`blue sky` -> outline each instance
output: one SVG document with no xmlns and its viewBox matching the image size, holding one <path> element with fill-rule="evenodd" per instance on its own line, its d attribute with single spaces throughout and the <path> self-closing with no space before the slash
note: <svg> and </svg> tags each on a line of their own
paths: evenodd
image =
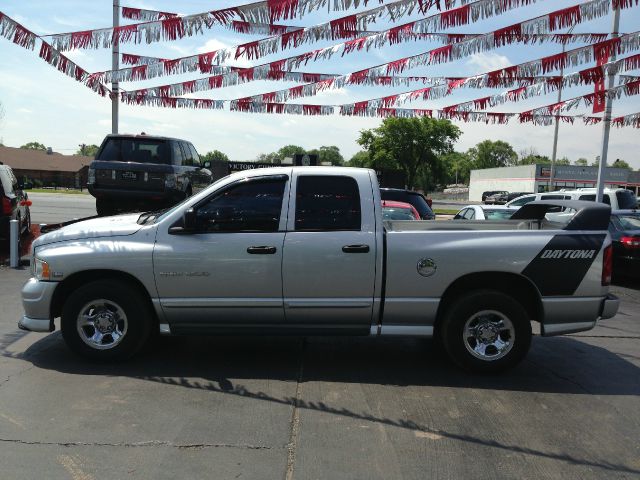
<svg viewBox="0 0 640 480">
<path fill-rule="evenodd" d="M 87 88 L 60 73 L 40 59 L 37 51 L 27 51 L 0 37 L 0 98 L 5 114 L 0 126 L 0 137 L 5 145 L 17 147 L 34 139 L 62 153 L 71 154 L 83 143 L 99 143 L 111 129 L 111 104 Z M 201 154 L 217 148 L 236 160 L 250 160 L 288 144 L 299 144 L 308 149 L 326 145 L 337 145 L 347 159 L 360 149 L 356 141 L 359 130 L 377 127 L 382 120 L 376 118 L 322 117 L 173 109 L 120 105 L 120 132 L 174 136 L 191 140 Z M 5 0 L 0 9 L 38 35 L 108 27 L 112 20 L 112 1 L 59 0 L 55 2 Z M 467 76 L 561 52 L 561 45 L 546 44 L 538 46 L 513 45 L 465 58 L 448 64 L 417 68 L 403 73 L 407 75 Z M 511 122 L 508 126 L 456 122 L 463 132 L 456 149 L 465 150 L 486 139 L 507 141 L 518 151 L 533 149 L 542 154 L 551 155 L 553 128 Z M 122 52 L 167 58 L 186 56 L 252 41 L 262 37 L 238 34 L 217 26 L 201 35 L 172 42 L 121 46 Z M 308 64 L 302 71 L 315 72 L 348 73 L 439 47 L 438 43 L 421 41 L 395 45 Z M 558 155 L 575 159 L 585 157 L 591 160 L 600 154 L 602 126 L 585 126 L 578 120 L 574 125 L 561 124 Z M 447 31 L 451 33 L 483 33 L 581 2 L 577 0 L 537 0 L 535 5 L 520 8 L 498 17 Z M 343 104 L 404 92 L 408 87 L 349 86 L 297 101 L 298 103 Z M 190 14 L 235 5 L 237 1 L 219 0 L 213 1 L 121 0 L 121 5 Z M 612 130 L 609 159 L 623 158 L 635 168 L 640 168 L 639 129 L 624 128 Z M 199 98 L 232 99 L 295 86 L 291 83 L 261 81 L 192 95 Z M 88 71 L 102 71 L 111 68 L 110 50 L 67 51 L 68 56 Z M 406 104 L 407 108 L 436 108 L 498 93 L 502 90 L 459 89 L 455 95 L 439 100 Z M 506 104 L 492 110 L 516 112 L 554 103 L 557 96 L 555 92 L 521 102 Z M 350 12 L 333 12 L 329 14 L 325 11 L 278 23 L 311 26 L 345 15 Z M 227 62 L 239 66 L 259 64 L 329 45 L 335 42 L 320 42 L 283 52 L 252 62 Z M 121 85 L 129 90 L 200 78 L 200 74 L 189 74 Z M 614 103 L 614 116 L 640 112 L 640 97 L 622 98 Z M 621 32 L 640 30 L 640 7 L 622 12 Z M 576 26 L 575 32 L 610 32 L 611 18 L 605 18 Z M 564 98 L 591 93 L 594 87 L 581 86 L 564 90 Z M 394 25 L 384 20 L 369 28 L 384 29 Z M 405 23 L 422 16 L 414 14 L 399 21 Z M 569 113 L 589 113 L 582 108 Z M 586 64 L 568 72 L 590 67 Z"/>
</svg>

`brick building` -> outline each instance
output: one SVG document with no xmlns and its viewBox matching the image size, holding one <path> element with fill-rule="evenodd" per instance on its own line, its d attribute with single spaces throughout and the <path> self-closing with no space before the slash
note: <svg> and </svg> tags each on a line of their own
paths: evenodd
<svg viewBox="0 0 640 480">
<path fill-rule="evenodd" d="M 45 151 L 24 149 L 0 146 L 0 162 L 10 166 L 20 182 L 29 183 L 36 187 L 86 188 L 87 179 L 87 171 L 93 157 L 74 155 L 63 155 L 55 152 L 49 153 Z"/>
</svg>

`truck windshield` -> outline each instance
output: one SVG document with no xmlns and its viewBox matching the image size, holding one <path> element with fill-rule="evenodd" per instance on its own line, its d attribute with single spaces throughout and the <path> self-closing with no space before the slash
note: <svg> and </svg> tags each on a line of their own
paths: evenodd
<svg viewBox="0 0 640 480">
<path fill-rule="evenodd" d="M 171 164 L 169 145 L 163 140 L 156 140 L 140 138 L 109 138 L 103 146 L 96 156 L 96 160 L 161 164 Z"/>
</svg>

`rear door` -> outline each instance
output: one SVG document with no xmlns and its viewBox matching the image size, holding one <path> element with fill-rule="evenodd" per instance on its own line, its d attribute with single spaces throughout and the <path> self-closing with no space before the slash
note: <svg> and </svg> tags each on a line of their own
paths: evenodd
<svg viewBox="0 0 640 480">
<path fill-rule="evenodd" d="M 373 194 L 370 178 L 362 176 L 357 180 L 351 176 L 329 175 L 313 175 L 303 171 L 296 171 L 293 178 L 283 262 L 283 288 L 286 323 L 292 327 L 331 329 L 346 333 L 367 333 L 371 325 L 376 268 L 375 217 L 371 212 L 373 207 Z"/>
</svg>

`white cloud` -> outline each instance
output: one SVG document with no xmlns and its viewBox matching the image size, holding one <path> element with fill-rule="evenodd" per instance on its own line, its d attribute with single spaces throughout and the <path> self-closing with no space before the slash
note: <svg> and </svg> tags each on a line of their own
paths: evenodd
<svg viewBox="0 0 640 480">
<path fill-rule="evenodd" d="M 512 65 L 511 61 L 506 56 L 494 53 L 479 53 L 473 55 L 467 60 L 466 65 L 474 70 L 474 73 L 482 73 L 499 69 Z"/>
</svg>

